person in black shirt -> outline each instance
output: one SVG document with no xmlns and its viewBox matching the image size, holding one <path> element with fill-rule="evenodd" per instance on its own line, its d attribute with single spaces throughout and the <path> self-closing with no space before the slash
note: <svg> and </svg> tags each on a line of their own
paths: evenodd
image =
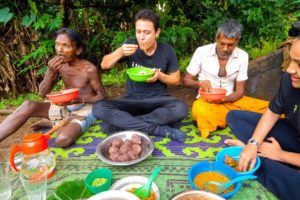
<svg viewBox="0 0 300 200">
<path fill-rule="evenodd" d="M 120 99 L 100 101 L 93 106 L 93 113 L 95 117 L 103 121 L 108 125 L 107 132 L 113 132 L 117 130 L 135 130 L 159 136 L 166 137 L 182 142 L 185 141 L 186 134 L 179 130 L 171 127 L 169 125 L 182 119 L 187 115 L 188 109 L 187 105 L 182 101 L 170 96 L 167 92 L 167 85 L 179 85 L 180 81 L 180 75 L 177 58 L 173 49 L 170 45 L 156 41 L 160 33 L 159 22 L 159 18 L 156 13 L 149 9 L 144 9 L 137 13 L 135 20 L 136 39 L 130 39 L 124 42 L 118 49 L 104 57 L 101 64 L 101 69 L 110 69 L 118 62 L 126 61 L 129 68 L 141 66 L 151 68 L 155 71 L 154 76 L 148 79 L 147 82 L 135 82 L 129 79 L 127 80 L 125 96 Z"/>
<path fill-rule="evenodd" d="M 300 174 L 299 170 L 300 166 L 300 80 L 300 36 L 298 36 L 291 46 L 290 55 L 291 61 L 287 69 L 287 73 L 283 74 L 279 90 L 274 98 L 270 103 L 268 108 L 262 116 L 260 114 L 243 111 L 231 111 L 227 116 L 227 122 L 229 127 L 239 140 L 235 140 L 229 139 L 225 140 L 225 144 L 236 146 L 245 146 L 240 155 L 239 164 L 239 168 L 242 172 L 253 168 L 255 164 L 257 154 L 262 158 L 261 166 L 256 173 L 260 182 L 281 200 L 289 199 L 300 199 Z"/>
</svg>

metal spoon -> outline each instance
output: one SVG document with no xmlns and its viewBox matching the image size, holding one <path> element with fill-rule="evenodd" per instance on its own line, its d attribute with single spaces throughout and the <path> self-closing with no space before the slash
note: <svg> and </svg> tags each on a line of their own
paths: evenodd
<svg viewBox="0 0 300 200">
<path fill-rule="evenodd" d="M 222 183 L 214 181 L 209 181 L 204 183 L 204 186 L 203 186 L 206 191 L 209 191 L 218 194 L 220 194 L 227 190 L 231 185 L 239 181 L 251 179 L 256 179 L 257 177 L 258 176 L 250 175 L 244 175 L 246 176 L 241 176 L 234 179 L 228 182 Z"/>
<path fill-rule="evenodd" d="M 152 182 L 161 169 L 163 167 L 159 166 L 152 172 L 152 173 L 149 178 L 146 184 L 145 184 L 139 188 L 134 191 L 133 193 L 137 196 L 142 199 L 149 197 L 150 191 L 152 187 Z"/>
</svg>

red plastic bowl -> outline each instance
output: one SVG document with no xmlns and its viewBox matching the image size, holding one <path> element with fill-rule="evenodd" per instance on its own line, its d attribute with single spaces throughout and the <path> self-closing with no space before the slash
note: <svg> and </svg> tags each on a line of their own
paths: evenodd
<svg viewBox="0 0 300 200">
<path fill-rule="evenodd" d="M 202 90 L 199 91 L 201 97 L 206 100 L 209 101 L 216 101 L 223 100 L 225 98 L 227 90 L 222 88 L 212 88 L 212 91 L 210 92 L 205 92 Z"/>
<path fill-rule="evenodd" d="M 52 103 L 56 104 L 65 103 L 71 102 L 71 101 L 76 99 L 77 98 L 79 94 L 79 89 L 77 88 L 73 88 L 75 89 L 70 89 L 64 90 L 46 95 Z"/>
</svg>

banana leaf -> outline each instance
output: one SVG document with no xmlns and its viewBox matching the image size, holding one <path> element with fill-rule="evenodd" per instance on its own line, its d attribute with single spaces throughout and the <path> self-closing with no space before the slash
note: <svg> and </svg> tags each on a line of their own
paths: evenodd
<svg viewBox="0 0 300 200">
<path fill-rule="evenodd" d="M 75 181 L 71 181 L 65 182 L 60 185 L 56 188 L 54 192 L 51 196 L 46 199 L 48 200 L 72 200 L 85 199 L 90 197 L 94 195 L 88 190 L 83 180 L 73 180 Z"/>
</svg>

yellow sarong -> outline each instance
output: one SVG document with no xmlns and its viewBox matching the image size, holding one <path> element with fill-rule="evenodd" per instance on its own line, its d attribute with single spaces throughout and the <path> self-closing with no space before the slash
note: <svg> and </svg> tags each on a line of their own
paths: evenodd
<svg viewBox="0 0 300 200">
<path fill-rule="evenodd" d="M 192 108 L 192 116 L 195 121 L 197 121 L 197 125 L 202 137 L 204 138 L 208 137 L 209 133 L 214 131 L 218 128 L 226 128 L 226 116 L 229 111 L 234 110 L 243 110 L 261 113 L 265 111 L 269 103 L 269 101 L 262 100 L 245 96 L 242 97 L 242 98 L 234 102 L 230 103 L 217 104 L 206 102 L 199 98 L 193 103 Z"/>
</svg>

